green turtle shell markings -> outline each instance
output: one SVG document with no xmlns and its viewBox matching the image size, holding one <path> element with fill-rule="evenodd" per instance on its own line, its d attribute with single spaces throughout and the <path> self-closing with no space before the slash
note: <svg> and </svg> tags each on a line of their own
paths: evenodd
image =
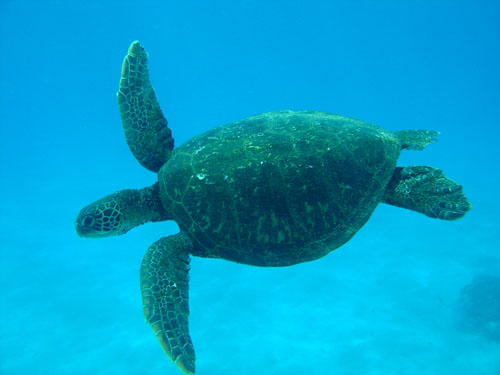
<svg viewBox="0 0 500 375">
<path fill-rule="evenodd" d="M 188 277 L 190 256 L 218 258 L 255 266 L 286 266 L 320 258 L 347 242 L 366 222 L 380 202 L 419 212 L 434 219 L 453 220 L 462 217 L 470 208 L 461 186 L 445 176 L 441 170 L 425 166 L 411 166 L 401 167 L 396 165 L 401 150 L 420 150 L 435 140 L 438 132 L 426 130 L 405 130 L 392 132 L 375 125 L 333 114 L 313 111 L 279 111 L 262 114 L 215 128 L 190 140 L 177 149 L 149 79 L 146 51 L 138 42 L 133 42 L 124 61 L 118 94 L 118 104 L 128 145 L 140 164 L 158 175 L 158 181 L 151 186 L 138 190 L 122 190 L 99 200 L 82 209 L 76 220 L 76 229 L 79 235 L 87 237 L 103 237 L 123 234 L 132 228 L 147 222 L 173 220 L 179 225 L 180 233 L 162 238 L 149 247 L 141 264 L 140 277 L 144 314 L 165 351 L 181 370 L 189 374 L 195 374 L 195 354 L 189 333 Z"/>
</svg>

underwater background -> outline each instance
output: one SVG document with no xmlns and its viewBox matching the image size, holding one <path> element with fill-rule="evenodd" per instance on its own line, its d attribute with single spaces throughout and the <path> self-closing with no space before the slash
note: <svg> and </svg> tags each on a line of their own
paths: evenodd
<svg viewBox="0 0 500 375">
<path fill-rule="evenodd" d="M 416 213 L 381 204 L 368 222 L 350 242 L 320 260 L 284 268 L 258 268 L 217 260 L 192 258 L 190 276 L 190 329 L 197 356 L 197 375 L 255 374 L 276 375 L 500 374 L 500 289 L 477 287 L 464 303 L 464 288 L 479 276 L 496 280 L 500 273 L 500 146 L 500 2 L 496 1 L 152 1 L 0 1 L 0 155 L 1 159 L 0 230 L 0 374 L 101 374 L 180 374 L 163 351 L 143 317 L 138 276 L 142 256 L 151 243 L 178 230 L 174 222 L 148 224 L 119 237 L 96 240 L 77 237 L 73 222 L 80 208 L 116 190 L 153 184 L 156 176 L 139 165 L 126 146 L 116 102 L 121 63 L 131 42 L 139 39 L 149 53 L 151 79 L 177 145 L 210 128 L 262 112 L 285 109 L 332 112 L 374 123 L 390 130 L 421 128 L 441 131 L 440 140 L 420 152 L 403 152 L 398 165 L 428 165 L 442 168 L 447 176 L 461 183 L 473 207 L 463 219 L 453 222 L 437 221 Z"/>
</svg>

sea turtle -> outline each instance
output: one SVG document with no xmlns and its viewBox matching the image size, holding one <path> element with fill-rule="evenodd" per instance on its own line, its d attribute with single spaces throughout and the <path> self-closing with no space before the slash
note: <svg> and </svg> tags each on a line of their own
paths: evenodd
<svg viewBox="0 0 500 375">
<path fill-rule="evenodd" d="M 320 258 L 347 242 L 365 223 L 380 202 L 413 210 L 434 218 L 452 220 L 462 217 L 470 208 L 461 186 L 446 177 L 441 170 L 424 166 L 397 167 L 396 162 L 402 149 L 420 150 L 435 140 L 438 132 L 426 130 L 387 131 L 378 126 L 333 114 L 313 111 L 281 111 L 265 113 L 214 128 L 174 149 L 174 142 L 149 79 L 146 50 L 137 42 L 133 42 L 124 60 L 118 94 L 118 104 L 128 145 L 140 164 L 158 175 L 158 182 L 139 190 L 122 190 L 101 199 L 82 209 L 76 220 L 76 232 L 83 237 L 103 237 L 123 234 L 132 228 L 147 222 L 173 220 L 179 225 L 180 233 L 159 239 L 147 250 L 140 269 L 140 280 L 144 314 L 168 356 L 186 373 L 195 374 L 195 355 L 188 329 L 188 274 L 191 255 L 210 258 L 219 258 L 254 266 L 287 266 Z"/>
</svg>

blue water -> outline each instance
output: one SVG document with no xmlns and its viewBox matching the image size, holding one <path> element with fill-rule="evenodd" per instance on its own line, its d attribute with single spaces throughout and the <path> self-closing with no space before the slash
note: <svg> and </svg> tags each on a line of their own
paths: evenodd
<svg viewBox="0 0 500 375">
<path fill-rule="evenodd" d="M 440 140 L 422 152 L 404 152 L 399 163 L 439 166 L 451 178 L 461 183 L 474 208 L 461 221 L 443 222 L 401 209 L 380 204 L 367 225 L 346 245 L 318 261 L 280 269 L 260 269 L 219 260 L 193 259 L 190 284 L 191 332 L 197 355 L 197 373 L 201 375 L 257 374 L 278 375 L 500 374 L 500 342 L 486 338 L 480 331 L 460 329 L 459 291 L 477 275 L 500 275 L 500 202 L 498 198 L 500 149 L 500 3 L 496 1 L 148 1 L 0 1 L 0 155 L 2 164 L 0 201 L 1 289 L 0 332 L 0 374 L 36 374 L 69 375 L 99 374 L 178 374 L 143 319 L 137 271 L 146 248 L 160 237 L 177 232 L 175 223 L 148 224 L 120 237 L 97 240 L 79 238 L 74 231 L 74 218 L 82 206 L 119 189 L 144 187 L 154 182 L 156 177 L 136 163 L 125 142 L 115 99 L 122 60 L 131 42 L 139 39 L 149 52 L 151 78 L 178 145 L 206 129 L 262 112 L 283 109 L 314 109 L 357 118 L 391 129 L 429 128 L 441 131 Z"/>
</svg>

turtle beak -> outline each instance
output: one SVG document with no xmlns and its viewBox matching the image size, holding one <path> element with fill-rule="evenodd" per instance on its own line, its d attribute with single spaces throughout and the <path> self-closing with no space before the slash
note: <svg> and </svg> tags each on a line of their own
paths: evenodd
<svg viewBox="0 0 500 375">
<path fill-rule="evenodd" d="M 87 213 L 84 208 L 79 214 L 75 222 L 75 227 L 77 234 L 81 237 L 89 237 L 91 238 L 102 237 L 102 234 L 100 234 L 100 227 L 96 225 L 96 221 L 93 215 Z"/>
<path fill-rule="evenodd" d="M 79 236 L 82 237 L 89 237 L 92 231 L 91 228 L 85 226 L 76 221 L 75 226 L 76 231 Z"/>
<path fill-rule="evenodd" d="M 96 231 L 92 227 L 86 226 L 77 220 L 75 223 L 75 227 L 77 234 L 81 237 L 97 237 L 95 234 Z"/>
</svg>

